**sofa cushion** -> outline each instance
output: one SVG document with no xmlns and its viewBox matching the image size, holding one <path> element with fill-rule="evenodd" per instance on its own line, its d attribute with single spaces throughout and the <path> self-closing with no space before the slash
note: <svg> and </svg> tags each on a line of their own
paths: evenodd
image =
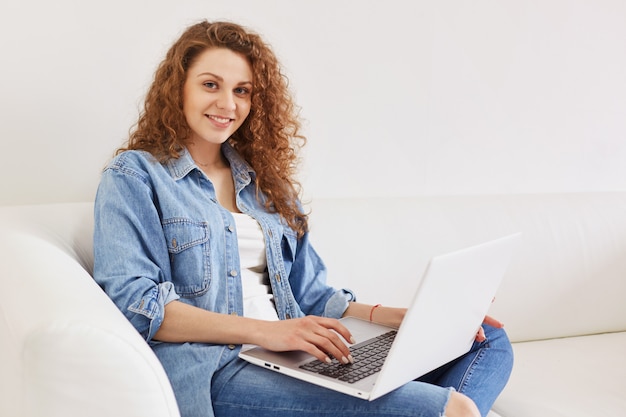
<svg viewBox="0 0 626 417">
<path fill-rule="evenodd" d="M 612 333 L 520 343 L 514 344 L 515 364 L 509 383 L 495 404 L 494 410 L 502 416 L 511 417 L 545 416 L 558 417 L 623 417 L 626 412 L 625 380 L 626 376 L 626 332 Z"/>
</svg>

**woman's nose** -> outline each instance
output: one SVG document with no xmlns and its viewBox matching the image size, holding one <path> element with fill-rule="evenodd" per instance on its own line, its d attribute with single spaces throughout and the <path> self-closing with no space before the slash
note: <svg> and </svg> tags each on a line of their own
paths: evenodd
<svg viewBox="0 0 626 417">
<path fill-rule="evenodd" d="M 222 91 L 219 96 L 216 104 L 218 108 L 226 110 L 234 110 L 236 106 L 233 93 L 229 91 Z"/>
</svg>

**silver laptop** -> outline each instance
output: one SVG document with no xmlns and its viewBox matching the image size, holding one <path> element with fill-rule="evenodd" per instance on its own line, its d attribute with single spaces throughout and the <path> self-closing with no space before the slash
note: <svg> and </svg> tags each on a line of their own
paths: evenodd
<svg viewBox="0 0 626 417">
<path fill-rule="evenodd" d="M 363 399 L 373 400 L 451 361 L 469 351 L 479 328 L 489 308 L 512 257 L 512 251 L 522 235 L 518 233 L 475 246 L 432 258 L 429 263 L 400 328 L 396 329 L 351 317 L 341 319 L 342 323 L 350 330 L 357 343 L 349 346 L 355 360 L 354 364 L 344 365 L 334 360 L 332 365 L 322 363 L 307 353 L 298 351 L 286 352 L 273 352 L 257 347 L 242 351 L 239 356 L 243 359 L 256 365 Z"/>
</svg>

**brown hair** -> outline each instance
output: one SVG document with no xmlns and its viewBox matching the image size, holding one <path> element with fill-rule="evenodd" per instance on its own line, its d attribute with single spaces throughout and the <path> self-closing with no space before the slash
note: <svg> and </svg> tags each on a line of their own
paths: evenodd
<svg viewBox="0 0 626 417">
<path fill-rule="evenodd" d="M 234 23 L 204 21 L 189 27 L 171 47 L 156 71 L 153 82 L 147 93 L 143 110 L 126 146 L 118 149 L 117 153 L 131 149 L 148 151 L 161 161 L 178 157 L 190 135 L 190 130 L 183 113 L 183 87 L 188 70 L 198 55 L 209 48 L 226 48 L 244 56 L 250 64 L 253 76 L 253 85 L 250 114 L 241 126 L 228 140 L 256 172 L 257 196 L 264 195 L 262 201 L 268 211 L 277 212 L 301 237 L 308 228 L 307 216 L 297 202 L 300 185 L 294 178 L 297 162 L 296 150 L 307 141 L 301 133 L 297 110 L 288 87 L 288 80 L 282 72 L 279 62 L 269 46 L 259 36 Z"/>
</svg>

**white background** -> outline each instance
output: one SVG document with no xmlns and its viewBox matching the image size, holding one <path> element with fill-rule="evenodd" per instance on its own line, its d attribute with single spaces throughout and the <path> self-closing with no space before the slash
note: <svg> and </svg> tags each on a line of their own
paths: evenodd
<svg viewBox="0 0 626 417">
<path fill-rule="evenodd" d="M 233 20 L 260 32 L 273 46 L 284 65 L 305 120 L 305 132 L 309 140 L 303 156 L 302 177 L 306 199 L 339 196 L 381 196 L 626 190 L 626 4 L 623 0 L 423 1 L 389 0 L 385 1 L 201 0 L 113 0 L 94 2 L 83 0 L 2 0 L 0 7 L 0 141 L 2 152 L 0 205 L 12 204 L 93 200 L 101 170 L 137 118 L 143 96 L 159 60 L 185 27 L 203 18 Z"/>
</svg>

